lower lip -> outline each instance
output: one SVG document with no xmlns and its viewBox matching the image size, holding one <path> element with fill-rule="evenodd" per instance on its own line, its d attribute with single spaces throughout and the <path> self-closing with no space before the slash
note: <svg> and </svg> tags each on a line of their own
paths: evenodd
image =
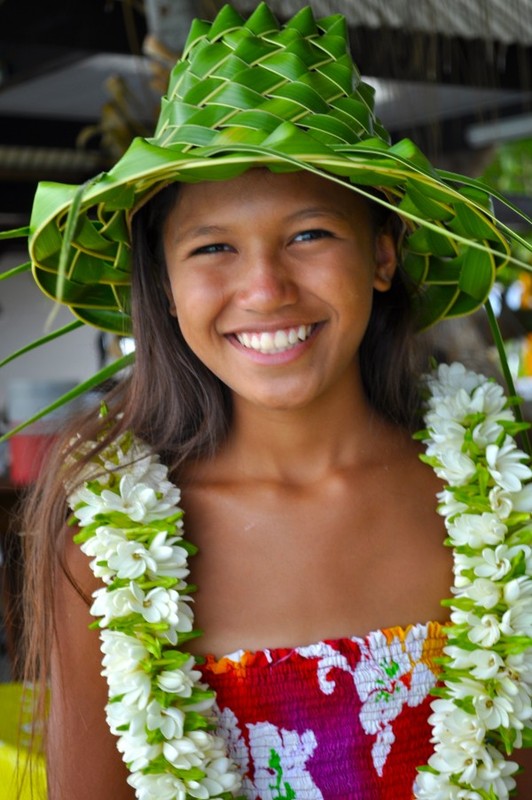
<svg viewBox="0 0 532 800">
<path fill-rule="evenodd" d="M 244 346 L 239 342 L 235 335 L 227 336 L 228 340 L 237 350 L 255 363 L 266 365 L 280 365 L 288 363 L 298 358 L 311 347 L 313 342 L 324 323 L 318 323 L 306 340 L 299 342 L 288 349 L 281 352 L 266 354 Z"/>
</svg>

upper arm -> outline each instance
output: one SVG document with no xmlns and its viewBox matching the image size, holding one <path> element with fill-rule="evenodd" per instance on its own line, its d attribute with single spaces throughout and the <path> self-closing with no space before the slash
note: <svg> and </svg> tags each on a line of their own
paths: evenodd
<svg viewBox="0 0 532 800">
<path fill-rule="evenodd" d="M 516 777 L 517 787 L 516 799 L 521 800 L 529 800 L 532 796 L 532 749 L 523 750 L 516 751 L 512 754 L 511 759 L 517 762 L 523 768 L 523 772 Z"/>
<path fill-rule="evenodd" d="M 132 800 L 135 791 L 126 783 L 128 772 L 116 748 L 116 737 L 110 733 L 105 717 L 105 707 L 107 700 L 107 683 L 101 675 L 101 655 L 98 631 L 87 628 L 92 620 L 86 600 L 60 568 L 55 588 L 54 635 L 51 650 L 51 695 L 47 745 L 49 800 L 60 800 L 72 796 L 79 800 Z M 73 580 L 86 597 L 102 585 L 91 573 L 88 559 L 72 541 L 70 530 L 66 547 L 66 564 Z"/>
</svg>

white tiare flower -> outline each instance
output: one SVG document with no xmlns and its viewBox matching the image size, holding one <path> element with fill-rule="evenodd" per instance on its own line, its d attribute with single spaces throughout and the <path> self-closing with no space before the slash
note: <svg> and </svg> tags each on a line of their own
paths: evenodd
<svg viewBox="0 0 532 800">
<path fill-rule="evenodd" d="M 496 545 L 503 542 L 507 531 L 506 525 L 500 520 L 496 514 L 487 512 L 480 514 L 462 514 L 454 518 L 451 522 L 447 523 L 447 529 L 454 546 L 460 547 L 465 545 L 474 549 L 482 548 L 487 545 Z"/>
<path fill-rule="evenodd" d="M 107 589 L 98 589 L 93 593 L 94 601 L 91 607 L 91 614 L 96 617 L 100 617 L 100 623 L 101 627 L 107 626 L 111 620 L 127 616 L 136 610 L 136 598 L 134 590 L 135 585 L 133 583 L 126 587 L 119 587 L 111 591 Z"/>
<path fill-rule="evenodd" d="M 127 473 L 120 479 L 119 494 L 105 488 L 100 495 L 100 501 L 105 504 L 106 510 L 120 512 L 126 515 L 135 522 L 143 523 L 165 518 L 175 509 L 171 501 L 165 497 L 159 498 L 158 494 L 151 486 L 136 482 L 132 475 Z"/>
<path fill-rule="evenodd" d="M 127 541 L 127 531 L 116 526 L 102 525 L 96 529 L 93 536 L 81 543 L 80 548 L 85 554 L 98 560 L 107 560 L 109 556 L 115 551 L 118 545 Z"/>
<path fill-rule="evenodd" d="M 419 800 L 482 800 L 481 795 L 477 792 L 462 789 L 458 786 L 451 784 L 449 775 L 445 774 L 435 774 L 431 772 L 420 772 L 416 778 L 414 789 L 415 797 Z"/>
<path fill-rule="evenodd" d="M 487 380 L 482 382 L 470 393 L 471 397 L 469 413 L 478 413 L 485 414 L 489 421 L 499 420 L 512 421 L 516 418 L 511 408 L 507 407 L 507 400 L 502 386 L 493 380 Z M 496 430 L 493 435 L 497 436 L 500 431 Z"/>
<path fill-rule="evenodd" d="M 100 630 L 101 649 L 104 654 L 103 665 L 113 671 L 119 673 L 124 673 L 138 668 L 140 664 L 148 658 L 149 653 L 145 646 L 136 637 L 130 636 L 120 631 L 104 630 Z"/>
<path fill-rule="evenodd" d="M 160 576 L 167 576 L 179 578 L 184 578 L 189 575 L 188 564 L 188 554 L 185 548 L 179 545 L 179 538 L 172 536 L 168 536 L 167 531 L 161 531 L 154 537 L 149 546 L 149 552 L 156 564 L 153 577 Z"/>
<path fill-rule="evenodd" d="M 514 509 L 521 512 L 532 513 L 532 483 L 526 483 L 520 491 L 512 494 L 512 500 Z"/>
<path fill-rule="evenodd" d="M 475 574 L 480 577 L 488 578 L 492 581 L 498 581 L 505 577 L 511 570 L 513 559 L 518 556 L 520 552 L 526 552 L 526 548 L 521 546 L 509 548 L 507 545 L 499 545 L 494 548 L 484 548 L 481 555 L 478 559 L 478 563 L 474 568 Z"/>
<path fill-rule="evenodd" d="M 146 709 L 146 725 L 149 731 L 160 730 L 163 736 L 168 740 L 181 737 L 184 731 L 185 715 L 181 709 L 174 707 L 164 708 L 158 701 L 154 699 L 148 705 Z"/>
<path fill-rule="evenodd" d="M 477 578 L 467 586 L 459 590 L 458 596 L 465 596 L 471 599 L 479 607 L 484 608 L 489 610 L 494 608 L 498 603 L 501 598 L 502 591 L 499 584 L 487 578 Z"/>
<path fill-rule="evenodd" d="M 113 551 L 108 558 L 108 567 L 114 572 L 118 578 L 133 580 L 142 576 L 148 569 L 153 573 L 156 569 L 156 561 L 142 543 L 135 541 L 123 541 L 118 543 Z"/>
<path fill-rule="evenodd" d="M 431 393 L 430 403 L 433 405 L 437 404 L 441 399 L 456 394 L 459 390 L 463 390 L 470 396 L 475 388 L 487 382 L 486 377 L 465 368 L 464 365 L 458 362 L 450 364 L 440 364 L 434 372 L 426 377 L 426 381 Z"/>
<path fill-rule="evenodd" d="M 493 791 L 498 800 L 508 800 L 510 793 L 515 787 L 515 780 L 512 778 L 519 766 L 514 762 L 508 761 L 493 747 L 488 745 L 487 749 L 489 756 L 479 767 L 478 774 L 478 782 L 479 788 L 485 791 Z"/>
<path fill-rule="evenodd" d="M 425 417 L 426 423 L 431 432 L 431 438 L 438 442 L 446 438 L 448 447 L 452 448 L 461 447 L 465 432 L 464 424 L 467 424 L 472 415 L 480 416 L 480 421 L 476 422 L 472 430 L 473 440 L 480 446 L 484 446 L 489 442 L 496 440 L 503 430 L 501 422 L 514 420 L 513 410 L 506 407 L 506 400 L 501 386 L 492 381 L 486 381 L 470 392 L 462 387 L 449 394 L 440 393 L 439 397 L 430 403 L 430 408 Z M 447 427 L 444 423 L 451 423 Z"/>
<path fill-rule="evenodd" d="M 138 800 L 186 800 L 187 790 L 185 785 L 182 780 L 172 773 L 159 773 L 151 774 L 149 773 L 135 772 L 128 777 L 127 781 L 135 790 Z"/>
<path fill-rule="evenodd" d="M 454 492 L 453 492 L 448 489 L 444 489 L 437 494 L 438 504 L 438 513 L 442 516 L 449 518 L 451 518 L 468 510 L 468 506 L 463 502 L 457 500 Z"/>
<path fill-rule="evenodd" d="M 111 496 L 116 496 L 113 491 L 104 489 L 105 495 L 103 498 L 101 494 L 97 494 L 87 489 L 78 491 L 78 494 L 84 494 L 81 498 L 84 504 L 82 507 L 76 509 L 76 515 L 77 521 L 80 527 L 88 526 L 92 523 L 97 515 L 102 514 L 108 509 L 107 498 Z"/>
<path fill-rule="evenodd" d="M 450 486 L 455 486 L 468 483 L 476 474 L 476 466 L 474 461 L 468 456 L 463 453 L 453 450 L 446 450 L 442 447 L 438 452 L 439 466 L 435 466 L 434 470 L 437 476 L 447 481 Z"/>
<path fill-rule="evenodd" d="M 192 692 L 193 687 L 199 683 L 201 679 L 201 672 L 194 669 L 195 663 L 194 659 L 190 658 L 187 662 L 178 669 L 161 671 L 157 677 L 157 684 L 163 691 L 185 697 L 190 697 Z"/>
<path fill-rule="evenodd" d="M 517 495 L 514 493 L 510 493 L 498 486 L 494 486 L 489 493 L 489 499 L 491 510 L 502 520 L 507 518 L 512 512 L 515 506 L 518 511 L 516 504 Z"/>
<path fill-rule="evenodd" d="M 443 774 L 457 775 L 460 781 L 466 784 L 475 784 L 479 764 L 485 754 L 485 749 L 478 743 L 470 739 L 452 742 L 448 741 L 438 742 L 435 746 L 435 751 L 428 761 L 429 765 Z"/>
<path fill-rule="evenodd" d="M 163 587 L 156 587 L 145 592 L 142 588 L 132 581 L 129 588 L 132 595 L 131 607 L 133 611 L 139 614 L 149 623 L 153 623 L 166 622 L 173 627 L 177 627 L 179 622 L 179 595 L 177 591 L 173 589 L 166 589 Z"/>
<path fill-rule="evenodd" d="M 482 723 L 489 729 L 495 730 L 501 727 L 508 728 L 510 724 L 510 717 L 513 708 L 511 702 L 507 697 L 495 696 L 485 694 L 475 698 L 474 703 L 475 711 Z"/>
<path fill-rule="evenodd" d="M 207 782 L 203 779 L 193 786 L 187 779 L 187 789 L 193 797 L 217 797 L 220 791 L 220 786 L 225 787 L 223 791 L 235 791 L 240 786 L 241 780 L 235 765 L 228 759 L 223 739 L 208 732 L 199 730 L 195 730 L 163 744 L 163 752 L 165 756 L 176 769 L 187 770 L 200 767 L 206 774 Z M 211 795 L 208 791 L 209 783 L 215 793 Z"/>
<path fill-rule="evenodd" d="M 101 672 L 108 681 L 110 697 L 121 696 L 123 704 L 134 706 L 141 710 L 145 709 L 148 704 L 151 693 L 151 684 L 150 677 L 142 669 L 132 670 L 127 673 L 122 673 L 112 671 L 107 668 Z"/>
<path fill-rule="evenodd" d="M 113 569 L 109 567 L 108 560 L 116 551 L 118 547 L 127 541 L 127 533 L 122 529 L 110 526 L 101 526 L 96 529 L 95 534 L 80 545 L 81 550 L 87 555 L 94 558 L 90 566 L 95 576 L 102 579 L 107 584 L 111 583 L 114 578 L 115 574 Z"/>
<path fill-rule="evenodd" d="M 118 737 L 123 734 L 125 729 L 134 736 L 137 737 L 144 732 L 146 725 L 146 710 L 135 705 L 125 703 L 120 700 L 115 700 L 107 704 L 106 709 L 106 720 L 111 732 Z"/>
<path fill-rule="evenodd" d="M 513 439 L 507 436 L 501 446 L 492 443 L 486 447 L 486 459 L 489 472 L 498 485 L 510 492 L 520 492 L 523 486 L 522 481 L 532 478 L 532 471 L 524 462 L 527 458 L 526 454 L 518 448 Z"/>
<path fill-rule="evenodd" d="M 202 765 L 203 759 L 202 757 L 203 753 L 202 749 L 198 747 L 196 742 L 189 736 L 185 735 L 163 742 L 163 753 L 165 757 L 176 769 L 184 770 L 188 770 Z"/>
<path fill-rule="evenodd" d="M 456 646 L 448 645 L 445 648 L 445 652 L 452 660 L 452 667 L 458 670 L 469 670 L 472 676 L 481 680 L 486 680 L 493 679 L 504 668 L 505 664 L 502 658 L 495 651 L 478 649 L 470 650 L 465 650 Z"/>
<path fill-rule="evenodd" d="M 471 612 L 467 617 L 470 628 L 468 633 L 468 637 L 471 642 L 485 648 L 490 648 L 499 641 L 501 634 L 500 624 L 498 618 L 493 614 L 484 614 L 481 618 Z"/>
<path fill-rule="evenodd" d="M 429 456 L 436 455 L 438 458 L 444 449 L 449 449 L 460 452 L 463 445 L 466 431 L 465 428 L 453 419 L 449 419 L 433 412 L 432 414 L 428 414 L 426 421 L 431 433 L 431 440 L 426 449 Z"/>
<path fill-rule="evenodd" d="M 529 600 L 524 600 L 526 601 L 513 603 L 503 614 L 500 624 L 500 628 L 503 634 L 507 636 L 525 636 L 532 637 L 532 605 Z"/>
<path fill-rule="evenodd" d="M 442 742 L 449 741 L 454 744 L 464 741 L 471 741 L 476 745 L 482 745 L 486 732 L 486 727 L 478 717 L 467 712 L 455 705 L 451 699 L 443 699 L 432 702 L 433 714 L 428 718 L 433 730 L 433 735 Z"/>
<path fill-rule="evenodd" d="M 528 648 L 521 653 L 509 655 L 506 660 L 506 664 L 509 674 L 519 681 L 528 684 L 529 690 L 532 694 L 532 648 Z"/>
<path fill-rule="evenodd" d="M 130 770 L 134 772 L 146 768 L 152 760 L 158 757 L 162 754 L 163 748 L 161 742 L 148 742 L 147 738 L 144 731 L 134 735 L 128 731 L 121 734 L 116 743 L 118 751 L 122 753 L 122 758 L 128 765 Z"/>
<path fill-rule="evenodd" d="M 453 567 L 453 572 L 455 577 L 454 582 L 454 586 L 450 588 L 452 593 L 460 596 L 462 589 L 471 583 L 469 575 L 469 572 L 475 568 L 482 561 L 478 557 L 466 555 L 464 552 L 455 552 Z"/>
<path fill-rule="evenodd" d="M 510 605 L 529 602 L 532 598 L 532 582 L 528 575 L 522 575 L 504 584 L 504 597 L 506 602 Z"/>
</svg>

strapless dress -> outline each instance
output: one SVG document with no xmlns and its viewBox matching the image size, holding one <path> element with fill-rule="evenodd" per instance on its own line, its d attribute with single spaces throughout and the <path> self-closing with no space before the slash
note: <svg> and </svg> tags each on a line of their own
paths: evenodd
<svg viewBox="0 0 532 800">
<path fill-rule="evenodd" d="M 243 777 L 243 795 L 249 800 L 412 800 L 416 768 L 426 763 L 431 753 L 429 717 L 432 690 L 438 682 L 439 665 L 446 639 L 442 625 L 430 622 L 380 630 L 365 636 L 322 641 L 309 646 L 260 650 L 256 652 L 239 651 L 219 659 L 209 656 L 202 667 L 203 678 L 216 693 L 217 732 L 225 739 L 229 754 L 239 767 Z"/>
</svg>

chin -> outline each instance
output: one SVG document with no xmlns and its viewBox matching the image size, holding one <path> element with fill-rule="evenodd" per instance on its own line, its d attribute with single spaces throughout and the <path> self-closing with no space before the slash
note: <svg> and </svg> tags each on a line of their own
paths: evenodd
<svg viewBox="0 0 532 800">
<path fill-rule="evenodd" d="M 259 409 L 275 411 L 300 411 L 311 406 L 316 399 L 315 395 L 309 396 L 306 392 L 303 397 L 300 393 L 295 393 L 277 392 L 251 396 L 239 395 L 235 395 L 235 403 L 241 400 L 247 405 Z"/>
</svg>

